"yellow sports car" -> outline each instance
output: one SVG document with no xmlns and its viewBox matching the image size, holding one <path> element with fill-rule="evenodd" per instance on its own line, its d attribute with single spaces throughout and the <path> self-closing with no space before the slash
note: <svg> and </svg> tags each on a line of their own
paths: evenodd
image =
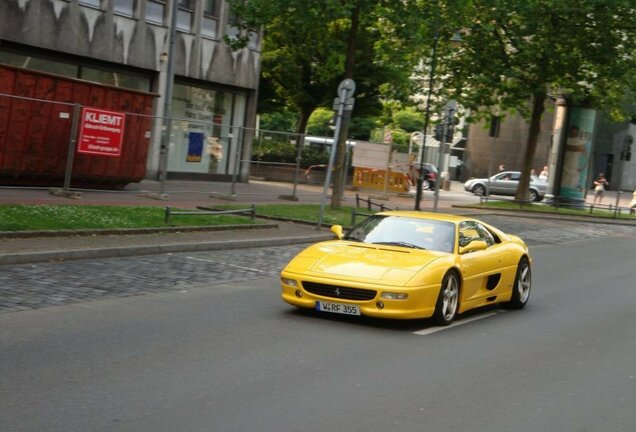
<svg viewBox="0 0 636 432">
<path fill-rule="evenodd" d="M 480 307 L 500 303 L 515 309 L 523 308 L 528 301 L 531 285 L 531 258 L 526 245 L 519 237 L 505 233 L 476 219 L 461 216 L 410 211 L 388 211 L 375 214 L 355 226 L 345 234 L 341 226 L 335 225 L 331 229 L 338 239 L 322 242 L 308 247 L 291 260 L 281 273 L 282 299 L 291 305 L 332 313 L 400 319 L 432 318 L 438 325 L 449 325 L 458 314 Z"/>
</svg>

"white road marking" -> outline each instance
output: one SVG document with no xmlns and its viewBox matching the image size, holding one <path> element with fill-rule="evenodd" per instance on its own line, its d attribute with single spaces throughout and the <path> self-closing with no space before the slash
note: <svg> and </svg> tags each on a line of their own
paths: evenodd
<svg viewBox="0 0 636 432">
<path fill-rule="evenodd" d="M 260 269 L 251 268 L 223 262 L 212 260 L 199 258 L 188 256 L 187 259 L 189 259 L 206 262 L 218 264 L 235 268 L 267 274 L 270 275 L 270 272 Z"/>
<path fill-rule="evenodd" d="M 459 321 L 456 321 L 451 324 L 447 326 L 441 327 L 433 327 L 413 332 L 414 334 L 422 336 L 429 335 L 441 331 L 449 329 L 469 323 L 478 320 L 491 317 L 506 312 L 503 310 L 498 310 L 498 311 L 476 316 L 471 318 L 463 319 Z"/>
</svg>

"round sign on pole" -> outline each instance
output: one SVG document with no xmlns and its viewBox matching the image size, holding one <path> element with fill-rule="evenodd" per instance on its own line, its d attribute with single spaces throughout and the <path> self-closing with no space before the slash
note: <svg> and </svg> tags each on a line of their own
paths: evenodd
<svg viewBox="0 0 636 432">
<path fill-rule="evenodd" d="M 341 81 L 338 87 L 338 94 L 340 94 L 344 89 L 346 92 L 346 97 L 350 97 L 355 92 L 356 86 L 355 81 L 351 79 L 343 79 L 345 80 Z"/>
</svg>

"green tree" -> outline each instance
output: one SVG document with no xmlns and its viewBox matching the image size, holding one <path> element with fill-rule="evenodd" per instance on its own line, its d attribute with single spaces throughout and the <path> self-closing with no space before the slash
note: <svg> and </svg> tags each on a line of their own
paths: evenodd
<svg viewBox="0 0 636 432">
<path fill-rule="evenodd" d="M 339 80 L 351 78 L 357 82 L 355 115 L 368 116 L 373 110 L 378 111 L 380 97 L 406 97 L 412 66 L 419 57 L 420 34 L 419 29 L 428 10 L 423 1 L 394 2 L 383 0 L 230 0 L 233 10 L 240 16 L 245 27 L 254 28 L 264 24 L 265 34 L 262 61 L 263 79 L 270 84 L 278 98 L 298 113 L 297 132 L 304 132 L 310 115 L 317 106 L 331 106 Z M 348 118 L 344 120 L 337 154 L 331 207 L 339 208 L 344 188 L 341 175 L 344 165 L 345 142 L 348 130 Z"/>
<path fill-rule="evenodd" d="M 411 108 L 412 109 L 404 109 L 393 113 L 393 121 L 394 125 L 403 130 L 409 132 L 421 131 L 424 125 L 424 121 L 423 114 Z"/>
<path fill-rule="evenodd" d="M 267 112 L 260 115 L 260 129 L 263 129 L 271 131 L 290 132 L 294 132 L 296 114 L 288 110 L 283 109 L 277 111 Z"/>
<path fill-rule="evenodd" d="M 307 134 L 311 135 L 320 136 L 330 136 L 334 133 L 330 127 L 330 122 L 334 116 L 334 111 L 324 108 L 317 108 L 311 115 L 308 121 L 307 130 Z"/>
<path fill-rule="evenodd" d="M 377 127 L 376 121 L 375 117 L 369 116 L 363 116 L 357 115 L 352 118 L 349 130 L 349 136 L 353 139 L 365 140 L 369 141 L 372 130 Z"/>
<path fill-rule="evenodd" d="M 511 0 L 465 1 L 450 14 L 441 7 L 437 12 L 448 22 L 462 28 L 463 46 L 456 53 L 444 52 L 440 57 L 440 68 L 438 74 L 448 97 L 456 98 L 463 106 L 470 108 L 477 118 L 490 116 L 496 108 L 504 112 L 518 112 L 528 120 L 529 129 L 521 180 L 516 199 L 525 200 L 528 196 L 528 181 L 540 130 L 540 122 L 549 94 L 562 94 L 575 103 L 585 103 L 604 110 L 615 117 L 626 114 L 621 108 L 634 97 L 636 38 L 636 9 L 632 0 L 587 0 L 583 2 L 542 0 L 525 1 Z"/>
</svg>

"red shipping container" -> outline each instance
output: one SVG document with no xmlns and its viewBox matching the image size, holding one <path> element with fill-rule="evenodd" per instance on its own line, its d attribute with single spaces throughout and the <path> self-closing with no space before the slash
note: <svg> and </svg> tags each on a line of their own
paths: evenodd
<svg viewBox="0 0 636 432">
<path fill-rule="evenodd" d="M 75 153 L 71 182 L 71 187 L 93 187 L 120 188 L 131 182 L 138 182 L 144 179 L 152 121 L 151 117 L 153 100 L 157 95 L 150 93 L 102 85 L 95 83 L 0 64 L 0 184 L 13 184 L 59 186 L 63 184 L 69 145 L 74 104 L 78 103 L 84 106 L 126 113 L 126 124 L 120 157 L 112 157 L 79 153 Z M 5 95 L 19 96 L 23 98 L 10 97 Z"/>
</svg>

